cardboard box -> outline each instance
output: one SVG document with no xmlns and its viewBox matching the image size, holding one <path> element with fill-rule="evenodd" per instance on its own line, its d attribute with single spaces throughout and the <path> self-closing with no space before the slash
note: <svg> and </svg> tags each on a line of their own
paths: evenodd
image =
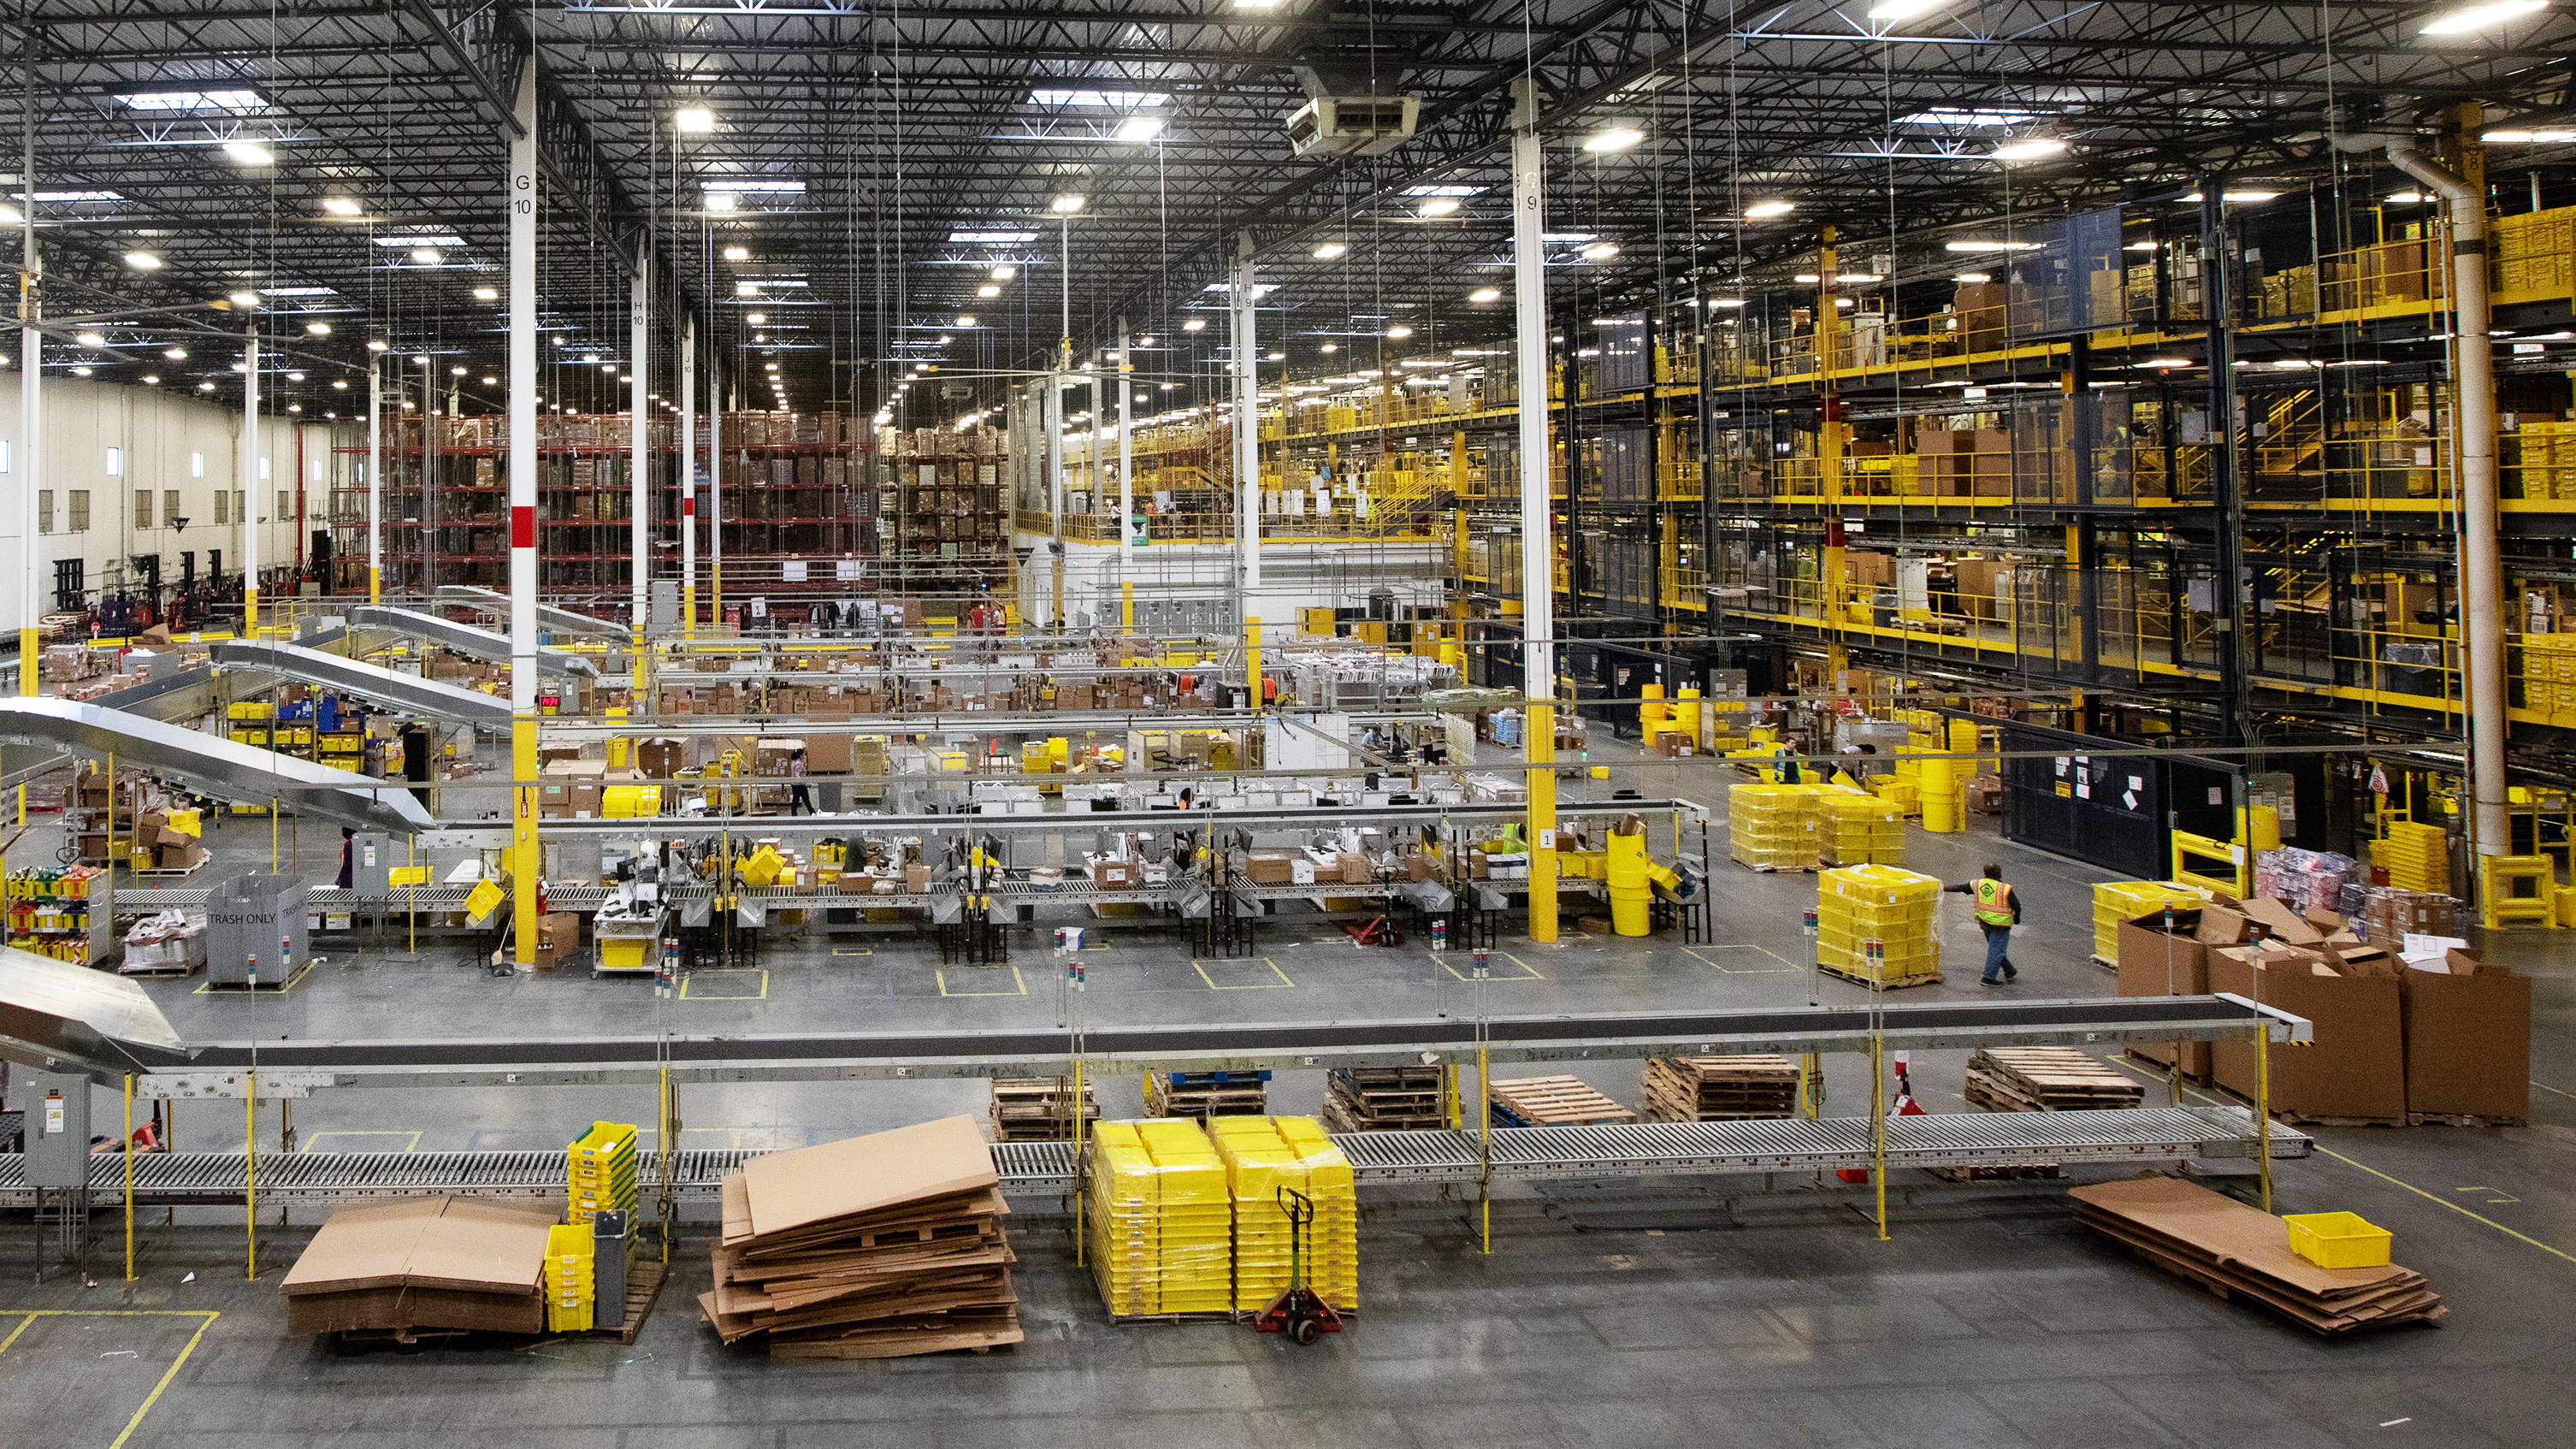
<svg viewBox="0 0 2576 1449">
<path fill-rule="evenodd" d="M 551 912 L 539 917 L 535 956 L 535 964 L 541 969 L 550 969 L 577 956 L 580 948 L 582 916 L 574 912 Z"/>
<path fill-rule="evenodd" d="M 1293 883 L 1293 869 L 1290 857 L 1283 853 L 1258 851 L 1250 853 L 1247 864 L 1247 879 L 1254 885 L 1285 885 Z"/>
<path fill-rule="evenodd" d="M 1345 852 L 1338 855 L 1339 874 L 1338 879 L 1345 884 L 1368 885 L 1376 883 L 1376 873 L 1366 854 L 1354 852 Z"/>
<path fill-rule="evenodd" d="M 637 742 L 634 749 L 635 766 L 649 780 L 669 780 L 675 778 L 680 770 L 687 765 L 687 742 L 679 739 L 650 739 Z"/>
<path fill-rule="evenodd" d="M 2396 973 L 2342 976 L 2318 952 L 2257 946 L 2212 947 L 2208 959 L 2209 990 L 2242 995 L 2307 1018 L 2314 1023 L 2315 1042 L 2309 1046 L 2272 1048 L 2268 1053 L 2271 1108 L 2298 1118 L 2403 1122 L 2408 1107 L 2400 984 Z M 2250 1102 L 2260 1087 L 2255 1044 L 2240 1037 L 2211 1044 L 2216 1083 Z"/>
<path fill-rule="evenodd" d="M 1094 884 L 1103 889 L 1133 889 L 1140 883 L 1141 873 L 1136 861 L 1104 860 L 1093 863 L 1092 872 Z"/>
<path fill-rule="evenodd" d="M 2121 923 L 2117 938 L 2117 995 L 2124 997 L 2208 994 L 2207 946 L 2196 937 L 2198 911 L 2176 911 L 2174 934 L 2164 933 L 2162 911 Z M 2205 1081 L 2212 1073 L 2210 1042 L 2193 1041 L 2177 1043 L 2131 1041 L 2127 1050 L 2138 1057 L 2170 1069 L 2177 1044 L 2181 1048 L 2183 1072 Z"/>
<path fill-rule="evenodd" d="M 2408 968 L 2400 974 L 2406 1077 L 2406 1109 L 2409 1113 L 2476 1116 L 2493 1122 L 2520 1123 L 2528 1120 L 2532 980 L 2500 967 L 2482 965 L 2466 953 L 2454 950 L 2446 955 L 2447 973 Z"/>
<path fill-rule="evenodd" d="M 2197 911 L 2178 913 L 2177 920 L 2195 915 L 2194 939 L 2205 946 L 2228 946 L 2240 944 L 2250 938 L 2250 923 L 2248 917 L 2233 905 L 2213 902 Z"/>
</svg>

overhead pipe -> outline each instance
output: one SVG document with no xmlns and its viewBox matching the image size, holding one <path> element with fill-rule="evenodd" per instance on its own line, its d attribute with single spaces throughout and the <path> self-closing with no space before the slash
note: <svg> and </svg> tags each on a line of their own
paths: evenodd
<svg viewBox="0 0 2576 1449">
<path fill-rule="evenodd" d="M 2417 149 L 2411 135 L 2336 135 L 2334 146 L 2351 153 L 2384 149 L 2390 163 L 2442 199 L 2451 241 L 2457 423 L 2455 450 L 2461 506 L 2459 537 L 2462 635 L 2472 798 L 2471 844 L 2479 856 L 2510 855 L 2505 756 L 2507 718 L 2496 442 L 2497 422 L 2487 262 L 2485 196 L 2465 179 Z"/>
</svg>

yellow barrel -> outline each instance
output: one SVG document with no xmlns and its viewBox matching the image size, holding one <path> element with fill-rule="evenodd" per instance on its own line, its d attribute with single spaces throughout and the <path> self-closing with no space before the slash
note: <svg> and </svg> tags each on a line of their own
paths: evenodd
<svg viewBox="0 0 2576 1449">
<path fill-rule="evenodd" d="M 2274 851 L 2282 848 L 2279 811 L 2276 807 L 2255 805 L 2240 811 L 2239 838 L 2247 840 L 2254 851 Z"/>
<path fill-rule="evenodd" d="M 1945 760 L 1924 760 L 1918 763 L 1919 799 L 1922 826 L 1926 831 L 1938 833 L 1957 833 L 1963 829 L 1963 796 L 1959 776 L 1953 767 L 1961 762 Z"/>
<path fill-rule="evenodd" d="M 1678 692 L 1678 701 L 1672 709 L 1670 728 L 1683 734 L 1696 750 L 1703 738 L 1701 692 L 1696 686 L 1683 686 Z"/>
<path fill-rule="evenodd" d="M 1663 687 L 1659 684 L 1642 685 L 1638 714 L 1641 740 L 1648 748 L 1652 749 L 1657 735 L 1667 728 L 1670 715 L 1670 706 L 1663 702 Z"/>
<path fill-rule="evenodd" d="M 1606 855 L 1603 865 L 1614 933 L 1624 937 L 1649 935 L 1652 885 L 1659 882 L 1670 888 L 1679 880 L 1673 872 L 1655 865 L 1646 853 L 1646 835 L 1641 827 L 1627 834 L 1615 829 L 1605 837 Z"/>
</svg>

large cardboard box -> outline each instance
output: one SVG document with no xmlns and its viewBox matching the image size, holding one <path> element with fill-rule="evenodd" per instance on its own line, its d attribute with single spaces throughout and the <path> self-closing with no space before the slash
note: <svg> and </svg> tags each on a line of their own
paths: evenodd
<svg viewBox="0 0 2576 1449">
<path fill-rule="evenodd" d="M 2013 459 L 2010 432 L 2000 429 L 1979 429 L 1973 434 L 1972 491 L 1974 496 L 2009 497 L 2013 495 Z"/>
<path fill-rule="evenodd" d="M 1285 885 L 1293 883 L 1293 869 L 1290 857 L 1284 853 L 1255 851 L 1250 854 L 1247 865 L 1247 879 L 1256 885 Z"/>
<path fill-rule="evenodd" d="M 2317 974 L 2320 966 L 2333 970 L 2324 953 L 2291 948 L 2243 946 L 2211 948 L 2207 962 L 2210 991 L 2241 995 L 2307 1018 L 2314 1023 L 2315 1042 L 2306 1046 L 2278 1046 L 2269 1050 L 2269 1099 L 2273 1110 L 2302 1118 L 2402 1122 L 2408 1109 L 2400 984 L 2396 970 L 2385 961 L 2343 963 L 2368 975 Z M 2255 1044 L 2242 1038 L 2214 1042 L 2212 1054 L 2216 1083 L 2246 1100 L 2255 1100 L 2260 1084 Z"/>
<path fill-rule="evenodd" d="M 2417 1114 L 2470 1115 L 2498 1122 L 2527 1122 L 2530 1083 L 2531 979 L 2499 967 L 2481 965 L 2466 953 L 2453 950 L 2446 959 L 2447 973 L 2407 968 L 2400 978 L 2406 1059 L 2406 1111 Z"/>
<path fill-rule="evenodd" d="M 2117 994 L 2123 997 L 2208 994 L 2207 946 L 2194 937 L 2200 912 L 2176 911 L 2174 934 L 2164 932 L 2162 911 L 2121 923 L 2117 938 Z M 2206 1080 L 2212 1071 L 2210 1042 L 2190 1041 L 2179 1043 L 2184 1073 Z M 2133 1055 L 2169 1069 L 2173 1063 L 2175 1042 L 2132 1042 L 2127 1047 Z"/>
<path fill-rule="evenodd" d="M 535 958 L 535 964 L 541 968 L 551 968 L 571 959 L 579 953 L 582 917 L 576 912 L 552 912 L 539 917 Z"/>
</svg>

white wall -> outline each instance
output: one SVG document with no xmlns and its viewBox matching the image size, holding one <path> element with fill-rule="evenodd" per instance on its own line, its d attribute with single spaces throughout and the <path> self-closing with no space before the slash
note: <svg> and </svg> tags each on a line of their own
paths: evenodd
<svg viewBox="0 0 2576 1449">
<path fill-rule="evenodd" d="M 42 454 L 31 477 L 21 445 L 21 377 L 12 369 L 0 375 L 0 434 L 9 444 L 9 471 L 0 477 L 0 628 L 20 628 L 21 569 L 30 556 L 18 533 L 28 487 L 53 492 L 52 531 L 36 537 L 33 553 L 41 613 L 53 609 L 54 560 L 81 557 L 93 601 L 110 565 L 137 554 L 161 554 L 164 584 L 178 581 L 180 551 L 196 551 L 198 576 L 205 577 L 208 550 L 220 550 L 227 572 L 238 572 L 244 562 L 245 530 L 227 507 L 227 523 L 214 524 L 216 489 L 247 492 L 254 517 L 264 518 L 259 549 L 264 567 L 297 557 L 293 499 L 284 518 L 276 517 L 276 489 L 296 487 L 301 439 L 308 528 L 327 526 L 329 465 L 327 429 L 273 417 L 261 420 L 262 454 L 271 460 L 266 484 L 240 477 L 240 410 L 158 387 L 96 383 L 49 372 L 43 380 Z M 70 492 L 86 489 L 91 511 L 85 532 L 70 532 Z M 147 487 L 155 493 L 149 529 L 135 526 L 134 494 Z M 171 528 L 165 506 L 168 490 L 178 490 L 185 530 Z M 107 476 L 109 448 L 123 449 L 123 477 Z M 203 477 L 191 477 L 191 454 L 203 454 Z M 323 483 L 311 482 L 314 458 L 324 460 Z"/>
</svg>

